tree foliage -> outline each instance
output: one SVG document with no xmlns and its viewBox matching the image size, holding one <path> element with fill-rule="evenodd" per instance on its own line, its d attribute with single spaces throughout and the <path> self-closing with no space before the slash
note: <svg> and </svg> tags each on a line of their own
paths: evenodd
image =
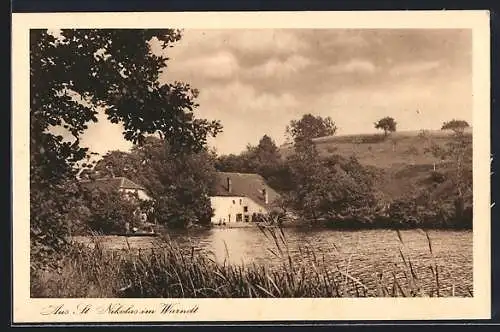
<svg viewBox="0 0 500 332">
<path fill-rule="evenodd" d="M 293 187 L 288 196 L 290 206 L 303 217 L 308 220 L 316 221 L 321 219 L 331 220 L 355 219 L 362 215 L 362 210 L 370 209 L 375 203 L 373 184 L 373 175 L 366 169 L 353 157 L 347 159 L 337 155 L 333 155 L 326 158 L 321 158 L 313 144 L 300 144 L 296 146 L 295 153 L 288 159 Z"/>
<path fill-rule="evenodd" d="M 216 135 L 221 129 L 219 122 L 195 118 L 193 111 L 197 106 L 195 99 L 198 92 L 187 84 L 179 82 L 163 83 L 159 82 L 159 74 L 166 68 L 167 56 L 152 54 L 151 42 L 158 43 L 164 50 L 170 47 L 182 37 L 180 31 L 167 29 L 134 30 L 130 29 L 63 29 L 58 36 L 41 29 L 32 29 L 30 33 L 30 191 L 31 238 L 37 257 L 49 257 L 56 252 L 56 243 L 64 242 L 65 216 L 71 211 L 75 194 L 69 189 L 76 186 L 74 177 L 77 162 L 85 158 L 88 151 L 79 145 L 80 138 L 91 122 L 96 122 L 98 113 L 103 112 L 112 123 L 122 123 L 124 139 L 141 145 L 146 135 L 155 133 L 162 136 L 174 149 L 200 151 L 205 147 L 207 135 Z M 68 139 L 54 133 L 54 127 L 63 127 L 73 139 Z"/>
<path fill-rule="evenodd" d="M 391 206 L 390 213 L 392 220 L 401 220 L 409 226 L 428 227 L 445 227 L 472 228 L 472 209 L 473 205 L 472 192 L 472 137 L 460 131 L 455 131 L 451 140 L 445 144 L 440 144 L 431 141 L 429 146 L 426 150 L 442 162 L 442 166 L 436 171 L 430 172 L 425 185 L 405 197 L 397 198 Z"/>
<path fill-rule="evenodd" d="M 454 119 L 443 123 L 441 130 L 446 130 L 463 131 L 464 129 L 469 127 L 469 123 L 463 120 L 458 120 Z"/>
<path fill-rule="evenodd" d="M 382 129 L 384 132 L 384 136 L 386 136 L 390 133 L 396 131 L 397 122 L 391 117 L 385 117 L 374 123 L 375 128 L 378 129 Z"/>
<path fill-rule="evenodd" d="M 133 147 L 130 153 L 115 151 L 108 153 L 95 166 L 95 177 L 112 176 L 123 176 L 144 186 L 155 200 L 154 207 L 154 214 L 159 223 L 174 227 L 182 227 L 191 224 L 208 224 L 212 214 L 209 198 L 210 191 L 213 186 L 215 177 L 214 169 L 215 156 L 206 149 L 198 152 L 176 153 L 167 142 L 155 137 L 147 137 L 142 145 Z"/>
<path fill-rule="evenodd" d="M 411 227 L 461 227 L 470 228 L 472 224 L 472 154 L 470 136 L 459 132 L 455 132 L 448 144 L 437 144 L 427 132 L 423 131 L 419 135 L 424 152 L 432 153 L 444 166 L 429 173 L 429 177 L 421 180 L 406 191 L 404 195 L 395 197 L 382 194 L 377 188 L 387 181 L 385 171 L 360 164 L 355 157 L 348 158 L 337 155 L 333 152 L 328 156 L 321 155 L 312 140 L 306 139 L 296 141 L 291 155 L 286 158 L 258 158 L 260 147 L 269 145 L 249 146 L 245 152 L 239 155 L 222 156 L 217 159 L 216 166 L 218 170 L 238 172 L 263 172 L 261 165 L 267 165 L 274 170 L 276 177 L 265 175 L 267 182 L 281 193 L 280 207 L 285 211 L 293 212 L 301 218 L 297 220 L 318 221 L 318 225 L 349 228 L 370 227 L 406 228 Z M 418 151 L 412 145 L 405 153 L 415 155 Z M 263 151 L 276 151 L 273 147 Z M 268 140 L 264 137 L 261 142 Z M 271 152 L 271 156 L 278 156 Z"/>
<path fill-rule="evenodd" d="M 315 138 L 334 135 L 337 131 L 337 127 L 334 121 L 329 117 L 324 118 L 320 116 L 315 116 L 311 114 L 304 114 L 301 119 L 297 120 L 292 120 L 286 129 L 286 134 L 295 142 L 307 140 L 311 140 Z"/>
<path fill-rule="evenodd" d="M 290 189 L 290 174 L 286 162 L 282 157 L 276 144 L 270 136 L 264 135 L 256 146 L 248 145 L 246 150 L 238 155 L 232 154 L 218 156 L 215 163 L 215 168 L 219 171 L 230 172 L 253 173 L 259 174 L 265 178 L 268 184 L 276 190 L 283 192 Z"/>
<path fill-rule="evenodd" d="M 140 226 L 135 224 L 136 217 L 134 213 L 140 205 L 137 199 L 127 199 L 124 195 L 113 188 L 95 188 L 91 190 L 83 189 L 84 201 L 91 212 L 86 221 L 88 228 L 94 231 L 105 234 L 126 232 L 125 223 L 128 222 L 133 226 Z"/>
</svg>

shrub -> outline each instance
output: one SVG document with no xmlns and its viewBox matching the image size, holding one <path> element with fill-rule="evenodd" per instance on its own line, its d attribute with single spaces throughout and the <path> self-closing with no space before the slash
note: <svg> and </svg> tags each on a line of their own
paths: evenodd
<svg viewBox="0 0 500 332">
<path fill-rule="evenodd" d="M 138 226 L 139 222 L 133 213 L 139 206 L 139 201 L 133 198 L 134 197 L 127 198 L 121 193 L 112 189 L 96 189 L 90 190 L 84 190 L 84 193 L 87 205 L 91 212 L 88 222 L 90 229 L 97 232 L 106 233 L 121 232 L 125 231 L 125 223 L 129 222 L 131 227 Z"/>
<path fill-rule="evenodd" d="M 399 199 L 391 203 L 388 210 L 388 214 L 390 218 L 395 224 L 395 226 L 406 227 L 410 227 L 419 224 L 419 221 L 416 216 L 417 214 L 417 206 L 413 200 Z"/>
<path fill-rule="evenodd" d="M 168 227 L 173 228 L 179 228 L 188 227 L 194 224 L 197 224 L 206 226 L 210 224 L 210 221 L 213 214 L 213 210 L 210 204 L 210 199 L 206 196 L 199 196 L 197 197 L 191 196 L 191 200 L 184 196 L 184 199 L 175 193 L 170 195 L 163 195 L 157 199 L 155 210 L 155 214 L 158 221 Z"/>
<path fill-rule="evenodd" d="M 446 176 L 444 173 L 437 171 L 432 171 L 428 179 L 434 183 L 442 183 L 446 180 Z"/>
<path fill-rule="evenodd" d="M 77 187 L 74 180 L 69 179 L 46 181 L 40 178 L 38 172 L 32 171 L 31 175 L 30 192 L 30 260 L 31 268 L 36 270 L 47 268 L 54 268 L 58 266 L 66 245 L 66 237 L 70 232 L 69 214 L 74 210 L 74 206 L 78 205 L 79 200 Z"/>
<path fill-rule="evenodd" d="M 329 153 L 333 153 L 337 152 L 338 148 L 333 146 L 328 146 L 327 148 L 326 146 L 326 151 Z"/>
</svg>

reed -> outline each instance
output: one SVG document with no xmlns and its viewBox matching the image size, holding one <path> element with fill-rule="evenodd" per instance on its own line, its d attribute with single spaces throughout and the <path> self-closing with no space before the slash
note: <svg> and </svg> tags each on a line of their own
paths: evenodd
<svg viewBox="0 0 500 332">
<path fill-rule="evenodd" d="M 451 291 L 445 290 L 440 283 L 439 268 L 434 258 L 431 267 L 433 277 L 431 290 L 423 286 L 424 281 L 429 285 L 429 280 L 421 280 L 403 240 L 401 233 L 397 231 L 400 242 L 400 268 L 389 267 L 384 271 L 372 271 L 375 277 L 371 280 L 360 280 L 350 272 L 350 257 L 346 258 L 347 264 L 343 267 L 327 265 L 324 255 L 317 253 L 312 246 L 307 244 L 298 249 L 302 257 L 308 256 L 307 260 L 294 260 L 287 242 L 286 235 L 281 227 L 260 227 L 263 235 L 273 244 L 267 250 L 281 260 L 280 266 L 272 267 L 256 264 L 230 264 L 228 258 L 221 263 L 216 261 L 207 254 L 197 252 L 194 247 L 188 248 L 180 248 L 168 239 L 164 239 L 165 247 L 148 250 L 136 250 L 129 248 L 119 251 L 111 251 L 103 249 L 96 236 L 92 248 L 75 245 L 70 248 L 60 270 L 32 273 L 31 287 L 32 297 L 77 297 L 100 298 L 113 297 L 162 298 L 243 298 L 266 297 L 292 298 L 345 297 L 388 297 L 455 296 L 455 284 Z M 431 239 L 426 232 L 430 254 L 433 255 Z M 468 296 L 472 296 L 472 290 L 467 289 Z"/>
</svg>

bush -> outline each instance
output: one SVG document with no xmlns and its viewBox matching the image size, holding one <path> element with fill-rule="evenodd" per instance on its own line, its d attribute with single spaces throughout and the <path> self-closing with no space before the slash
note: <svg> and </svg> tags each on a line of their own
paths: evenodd
<svg viewBox="0 0 500 332">
<path fill-rule="evenodd" d="M 81 199 L 75 202 L 74 208 L 66 215 L 66 222 L 68 226 L 70 236 L 84 235 L 88 234 L 91 229 L 90 224 L 93 214 L 91 210 L 86 206 L 86 202 Z"/>
<path fill-rule="evenodd" d="M 134 211 L 139 207 L 139 201 L 132 198 L 127 198 L 121 193 L 112 189 L 108 190 L 102 189 L 96 189 L 92 190 L 84 190 L 84 194 L 86 199 L 87 205 L 91 212 L 88 222 L 89 227 L 94 231 L 106 234 L 125 231 L 125 223 L 128 221 L 131 227 L 138 226 L 138 221 L 134 215 Z"/>
<path fill-rule="evenodd" d="M 413 200 L 409 200 L 399 199 L 390 204 L 390 206 L 388 210 L 388 214 L 391 220 L 394 222 L 395 226 L 406 227 L 411 227 L 419 224 L 419 220 L 416 218 L 417 212 L 417 206 Z"/>
<path fill-rule="evenodd" d="M 213 214 L 209 198 L 202 196 L 194 197 L 190 200 L 186 199 L 186 197 L 182 198 L 179 195 L 175 194 L 162 196 L 157 199 L 155 210 L 155 216 L 159 222 L 170 228 L 182 228 L 189 227 L 195 224 L 206 226 L 210 225 L 211 218 Z"/>
<path fill-rule="evenodd" d="M 326 147 L 326 150 L 327 152 L 332 154 L 337 152 L 338 148 L 333 146 L 330 146 Z"/>
<path fill-rule="evenodd" d="M 69 214 L 73 211 L 79 200 L 77 187 L 74 181 L 69 179 L 65 179 L 58 181 L 48 181 L 38 178 L 38 173 L 32 171 L 30 187 L 30 260 L 31 268 L 35 270 L 49 268 L 54 268 L 58 266 L 61 258 L 62 260 L 61 252 L 63 252 L 66 245 L 66 237 L 69 233 L 71 228 L 69 221 Z"/>
<path fill-rule="evenodd" d="M 446 175 L 441 172 L 437 171 L 432 171 L 428 179 L 434 183 L 443 183 L 446 179 Z"/>
</svg>

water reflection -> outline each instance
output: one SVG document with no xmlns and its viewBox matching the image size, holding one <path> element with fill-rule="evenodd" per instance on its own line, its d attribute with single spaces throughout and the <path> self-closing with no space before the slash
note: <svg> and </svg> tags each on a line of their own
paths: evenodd
<svg viewBox="0 0 500 332">
<path fill-rule="evenodd" d="M 330 270 L 340 269 L 362 279 L 374 281 L 379 273 L 390 275 L 393 270 L 400 270 L 403 266 L 400 250 L 411 259 L 419 278 L 433 280 L 429 266 L 433 264 L 435 259 L 440 269 L 443 286 L 456 289 L 454 291 L 465 293 L 467 288 L 472 288 L 472 231 L 429 231 L 433 252 L 431 256 L 426 235 L 420 230 L 401 231 L 404 244 L 403 248 L 395 231 L 389 230 L 342 231 L 328 230 L 318 230 L 286 229 L 284 231 L 287 247 L 278 241 L 285 258 L 290 254 L 295 264 L 303 264 L 312 269 L 319 264 Z M 198 252 L 211 255 L 215 261 L 236 264 L 264 264 L 271 268 L 280 266 L 282 262 L 277 246 L 272 237 L 267 237 L 257 228 L 221 229 L 217 228 L 208 230 L 168 231 L 168 237 L 180 247 L 193 248 Z"/>
</svg>

